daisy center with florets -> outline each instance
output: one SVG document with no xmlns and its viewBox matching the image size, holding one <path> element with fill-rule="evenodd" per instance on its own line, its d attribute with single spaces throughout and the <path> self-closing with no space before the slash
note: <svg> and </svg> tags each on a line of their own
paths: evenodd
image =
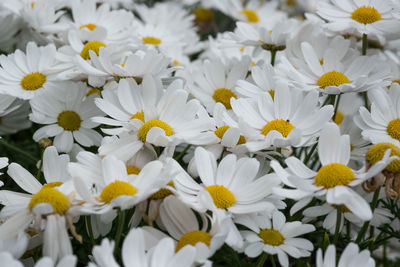
<svg viewBox="0 0 400 267">
<path fill-rule="evenodd" d="M 256 23 L 259 22 L 259 18 L 256 12 L 250 9 L 245 9 L 240 12 L 244 15 L 245 15 L 248 21 L 248 22 L 252 23 Z"/>
<path fill-rule="evenodd" d="M 214 132 L 217 137 L 221 139 L 222 139 L 225 133 L 230 127 L 228 126 L 222 126 L 218 128 L 214 131 Z M 237 145 L 240 145 L 246 143 L 246 140 L 244 136 L 240 135 L 239 139 L 237 143 Z"/>
<path fill-rule="evenodd" d="M 322 167 L 318 172 L 315 178 L 315 185 L 324 187 L 326 189 L 332 188 L 336 186 L 342 185 L 346 186 L 352 181 L 353 181 L 355 177 L 353 172 L 350 168 L 343 164 L 337 163 L 332 163 Z"/>
<path fill-rule="evenodd" d="M 88 29 L 91 31 L 95 30 L 97 27 L 97 25 L 96 24 L 88 23 L 90 24 L 86 24 L 79 27 L 79 29 L 87 28 Z"/>
<path fill-rule="evenodd" d="M 352 13 L 352 19 L 360 23 L 365 24 L 370 24 L 375 22 L 381 20 L 381 14 L 373 7 L 367 6 L 363 6 L 358 8 Z"/>
<path fill-rule="evenodd" d="M 67 196 L 50 186 L 44 186 L 41 190 L 34 195 L 33 196 L 30 201 L 28 206 L 31 211 L 33 210 L 33 209 L 36 205 L 45 203 L 50 204 L 53 208 L 53 213 L 63 214 L 68 210 L 70 206 L 70 202 Z"/>
<path fill-rule="evenodd" d="M 222 103 L 225 107 L 227 109 L 232 109 L 230 102 L 230 100 L 233 96 L 236 100 L 237 96 L 232 90 L 225 88 L 220 88 L 215 90 L 212 97 L 215 101 L 216 102 Z"/>
<path fill-rule="evenodd" d="M 130 183 L 122 181 L 114 181 L 105 187 L 102 191 L 100 195 L 100 199 L 102 202 L 109 203 L 114 199 L 120 196 L 126 195 L 127 196 L 133 196 L 138 192 L 137 188 L 130 184 Z"/>
<path fill-rule="evenodd" d="M 234 195 L 230 190 L 225 187 L 221 185 L 213 185 L 205 188 L 206 191 L 210 194 L 213 201 L 216 207 L 222 209 L 226 209 L 232 206 L 236 203 L 236 199 Z"/>
<path fill-rule="evenodd" d="M 100 47 L 106 47 L 106 44 L 103 43 L 99 41 L 90 41 L 86 43 L 81 52 L 81 57 L 86 60 L 90 59 L 90 56 L 89 51 L 91 51 L 95 52 L 98 57 L 99 53 Z"/>
<path fill-rule="evenodd" d="M 389 122 L 386 129 L 387 132 L 392 138 L 400 141 L 400 117 Z"/>
<path fill-rule="evenodd" d="M 277 119 L 269 122 L 262 128 L 261 133 L 266 136 L 269 132 L 273 130 L 277 131 L 282 134 L 282 136 L 286 138 L 293 129 L 295 129 L 295 128 L 290 122 L 283 119 Z"/>
<path fill-rule="evenodd" d="M 163 199 L 172 194 L 172 191 L 166 188 L 162 188 L 160 189 L 149 197 L 149 199 L 154 200 L 158 200 Z M 166 184 L 172 187 L 174 187 L 174 184 L 172 180 Z"/>
<path fill-rule="evenodd" d="M 172 136 L 174 133 L 172 127 L 165 122 L 161 120 L 155 119 L 148 121 L 142 125 L 138 132 L 138 137 L 142 142 L 146 142 L 146 139 L 147 135 L 151 128 L 156 127 L 160 128 L 164 130 L 166 136 Z"/>
<path fill-rule="evenodd" d="M 156 45 L 160 45 L 162 43 L 161 39 L 155 37 L 149 36 L 145 36 L 147 37 L 143 37 L 142 40 L 145 44 Z"/>
<path fill-rule="evenodd" d="M 199 230 L 195 230 L 184 234 L 179 240 L 176 247 L 176 251 L 178 251 L 187 245 L 191 245 L 194 246 L 198 243 L 200 242 L 206 244 L 204 245 L 210 246 L 211 240 L 211 235 L 208 233 L 204 231 Z"/>
<path fill-rule="evenodd" d="M 57 122 L 60 127 L 67 131 L 76 131 L 80 129 L 81 123 L 82 121 L 80 116 L 79 115 L 79 114 L 74 111 L 63 111 L 58 115 Z"/>
<path fill-rule="evenodd" d="M 199 7 L 194 10 L 193 13 L 195 17 L 195 21 L 199 22 L 203 22 L 205 23 L 210 22 L 213 20 L 214 16 L 213 12 L 209 9 Z"/>
<path fill-rule="evenodd" d="M 366 154 L 366 158 L 369 164 L 373 165 L 379 161 L 382 160 L 385 153 L 388 149 L 392 149 L 391 150 L 390 156 L 396 156 L 400 157 L 400 148 L 390 143 L 379 143 L 370 147 Z M 396 173 L 400 172 L 400 160 L 393 160 L 390 164 L 386 166 L 385 170 L 392 173 Z"/>
<path fill-rule="evenodd" d="M 139 174 L 141 170 L 135 166 L 133 165 L 129 165 L 127 167 L 126 165 L 127 174 L 129 175 L 133 175 L 131 174 L 137 175 Z"/>
<path fill-rule="evenodd" d="M 277 230 L 273 229 L 261 229 L 258 235 L 263 241 L 264 243 L 265 244 L 273 246 L 278 246 L 283 244 L 284 242 L 284 238 L 282 234 Z"/>
<path fill-rule="evenodd" d="M 138 112 L 137 112 L 129 119 L 137 119 L 142 121 L 143 123 L 144 121 L 144 112 L 143 110 Z"/>
<path fill-rule="evenodd" d="M 24 90 L 33 91 L 42 88 L 47 79 L 45 75 L 39 72 L 33 72 L 35 73 L 26 74 L 21 81 L 21 86 Z"/>
<path fill-rule="evenodd" d="M 337 111 L 335 116 L 334 121 L 337 125 L 339 125 L 343 122 L 344 116 L 344 114 L 342 112 L 338 111 Z"/>
<path fill-rule="evenodd" d="M 347 77 L 347 76 L 340 72 L 335 71 L 331 71 L 324 74 L 318 79 L 317 84 L 319 86 L 323 89 L 324 89 L 329 86 L 339 86 L 343 84 L 351 83 L 351 82 Z"/>
</svg>

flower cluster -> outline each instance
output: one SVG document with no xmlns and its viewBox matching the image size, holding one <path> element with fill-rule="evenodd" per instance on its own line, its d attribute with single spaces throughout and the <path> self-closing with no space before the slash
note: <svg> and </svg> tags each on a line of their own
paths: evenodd
<svg viewBox="0 0 400 267">
<path fill-rule="evenodd" d="M 400 263 L 400 87 L 400 3 L 396 0 L 185 0 L 166 1 L 102 0 L 2 0 L 0 6 L 0 169 L 0 261 L 2 266 L 87 266 L 91 267 L 154 266 L 279 266 L 355 267 L 396 266 Z"/>
</svg>

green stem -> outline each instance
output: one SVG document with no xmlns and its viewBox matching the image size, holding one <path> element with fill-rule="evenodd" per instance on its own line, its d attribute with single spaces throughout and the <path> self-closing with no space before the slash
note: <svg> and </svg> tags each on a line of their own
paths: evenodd
<svg viewBox="0 0 400 267">
<path fill-rule="evenodd" d="M 114 253 L 116 253 L 118 248 L 119 248 L 119 245 L 121 238 L 124 226 L 125 220 L 125 211 L 121 210 L 119 210 L 118 215 L 118 226 L 115 238 L 115 249 Z"/>
<path fill-rule="evenodd" d="M 277 50 L 271 50 L 271 65 L 274 66 L 275 62 L 275 61 Z"/>
<path fill-rule="evenodd" d="M 38 160 L 30 154 L 21 149 L 14 145 L 13 145 L 7 141 L 2 138 L 0 138 L 0 144 L 23 155 L 28 159 L 33 160 L 31 161 L 35 163 L 36 164 Z"/>
<path fill-rule="evenodd" d="M 367 34 L 363 34 L 362 39 L 362 55 L 366 55 L 367 51 L 368 43 Z"/>
<path fill-rule="evenodd" d="M 264 264 L 268 256 L 264 251 L 261 256 L 258 260 L 256 265 L 257 267 L 261 267 L 265 265 Z"/>
<path fill-rule="evenodd" d="M 338 110 L 339 105 L 341 96 L 341 94 L 340 94 L 336 96 L 336 101 L 334 110 L 333 121 L 335 121 L 337 112 Z"/>
<path fill-rule="evenodd" d="M 86 223 L 88 230 L 90 239 L 92 246 L 95 246 L 96 245 L 93 232 L 91 220 L 91 215 L 87 215 L 85 219 L 86 219 Z"/>
<path fill-rule="evenodd" d="M 339 236 L 340 228 L 341 219 L 342 215 L 342 206 L 340 205 L 336 207 L 337 211 L 337 217 L 335 229 L 334 241 L 332 242 L 336 245 L 337 245 L 337 241 Z"/>
<path fill-rule="evenodd" d="M 363 239 L 366 232 L 369 226 L 370 221 L 366 221 L 363 225 L 355 241 L 358 245 L 362 239 Z M 374 192 L 374 194 L 373 199 L 371 205 L 371 209 L 372 213 L 373 213 L 375 209 L 378 202 L 379 197 L 380 187 Z"/>
<path fill-rule="evenodd" d="M 178 154 L 178 156 L 174 159 L 177 161 L 179 161 L 184 156 L 191 146 L 191 144 L 188 144 L 180 154 Z"/>
<path fill-rule="evenodd" d="M 364 93 L 363 91 L 364 105 L 369 111 L 369 104 L 367 91 L 365 91 Z"/>
<path fill-rule="evenodd" d="M 316 142 L 312 147 L 308 154 L 306 156 L 304 160 L 304 164 L 306 165 L 310 159 L 316 148 L 318 144 L 318 142 Z"/>
<path fill-rule="evenodd" d="M 273 267 L 276 267 L 276 262 L 275 264 L 274 256 L 272 255 L 269 257 L 271 258 L 271 262 Z"/>
</svg>

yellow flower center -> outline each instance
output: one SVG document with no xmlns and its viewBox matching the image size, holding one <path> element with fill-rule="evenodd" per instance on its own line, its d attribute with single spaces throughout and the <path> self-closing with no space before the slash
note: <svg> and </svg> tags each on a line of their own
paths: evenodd
<svg viewBox="0 0 400 267">
<path fill-rule="evenodd" d="M 53 213 L 63 214 L 68 210 L 70 206 L 70 202 L 67 196 L 62 193 L 59 191 L 49 186 L 44 186 L 41 190 L 34 195 L 33 196 L 30 201 L 28 206 L 31 211 L 32 211 L 35 206 L 39 204 L 45 203 L 50 204 L 53 208 Z"/>
<path fill-rule="evenodd" d="M 221 185 L 213 185 L 205 188 L 205 189 L 211 196 L 216 207 L 222 209 L 226 209 L 232 206 L 236 203 L 236 201 L 235 197 L 231 191 L 225 187 Z"/>
<path fill-rule="evenodd" d="M 352 181 L 353 181 L 355 177 L 353 172 L 350 168 L 345 165 L 338 163 L 332 163 L 322 167 L 318 172 L 315 178 L 315 185 L 324 187 L 326 189 L 332 188 L 336 186 L 343 185 L 348 185 Z"/>
<path fill-rule="evenodd" d="M 97 25 L 96 24 L 88 23 L 90 24 L 86 24 L 79 27 L 79 29 L 87 28 L 88 29 L 91 31 L 95 30 L 97 27 Z"/>
<path fill-rule="evenodd" d="M 102 191 L 100 195 L 100 199 L 102 202 L 109 203 L 114 199 L 120 196 L 126 195 L 127 196 L 133 196 L 137 193 L 138 189 L 127 182 L 121 181 L 114 181 L 105 187 Z"/>
<path fill-rule="evenodd" d="M 214 132 L 217 137 L 221 139 L 222 139 L 225 133 L 230 127 L 228 126 L 222 126 L 218 128 L 214 131 Z M 240 135 L 239 139 L 237 143 L 237 145 L 240 145 L 246 143 L 246 140 L 244 136 Z"/>
<path fill-rule="evenodd" d="M 366 154 L 366 158 L 369 164 L 373 165 L 379 161 L 383 158 L 385 152 L 389 149 L 391 149 L 390 157 L 391 156 L 396 156 L 400 157 L 400 148 L 390 143 L 379 143 L 370 147 L 367 153 Z M 400 160 L 395 160 L 390 163 L 390 164 L 386 166 L 385 170 L 392 173 L 396 173 L 400 172 Z"/>
<path fill-rule="evenodd" d="M 60 127 L 67 131 L 76 131 L 80 129 L 81 123 L 82 121 L 80 116 L 74 111 L 64 111 L 60 113 L 57 119 L 57 122 Z"/>
<path fill-rule="evenodd" d="M 352 213 L 351 212 L 346 205 L 340 205 L 341 207 L 341 212 L 344 213 L 350 213 L 348 212 Z M 338 208 L 338 206 L 334 204 L 331 205 L 331 206 L 336 209 Z"/>
<path fill-rule="evenodd" d="M 195 21 L 200 22 L 206 23 L 212 21 L 214 17 L 213 12 L 209 9 L 199 7 L 194 10 L 193 13 L 195 16 Z"/>
<path fill-rule="evenodd" d="M 216 102 L 222 103 L 225 107 L 227 109 L 232 109 L 230 102 L 230 100 L 233 96 L 236 100 L 237 96 L 232 90 L 224 88 L 220 88 L 215 90 L 212 97 L 215 101 Z"/>
<path fill-rule="evenodd" d="M 87 97 L 91 95 L 96 94 L 100 96 L 100 97 L 102 96 L 101 91 L 100 89 L 96 88 L 92 88 L 87 92 L 86 97 Z"/>
<path fill-rule="evenodd" d="M 283 135 L 282 136 L 286 138 L 293 129 L 295 129 L 295 127 L 288 121 L 281 119 L 277 119 L 267 123 L 263 128 L 261 132 L 263 135 L 267 136 L 270 131 L 274 130 L 279 132 Z"/>
<path fill-rule="evenodd" d="M 149 197 L 149 199 L 154 200 L 158 200 L 163 199 L 168 196 L 172 194 L 172 193 L 173 192 L 166 188 L 162 188 L 156 192 Z M 166 185 L 168 185 L 172 187 L 174 187 L 174 184 L 172 180 Z"/>
<path fill-rule="evenodd" d="M 282 234 L 277 230 L 273 229 L 261 229 L 258 235 L 263 241 L 264 243 L 272 246 L 278 246 L 284 244 L 284 238 Z"/>
<path fill-rule="evenodd" d="M 147 37 L 143 37 L 142 40 L 145 44 L 156 45 L 158 45 L 162 43 L 161 39 L 155 38 L 157 37 L 145 36 Z"/>
<path fill-rule="evenodd" d="M 370 24 L 375 22 L 381 20 L 381 15 L 374 7 L 366 6 L 362 6 L 355 10 L 352 14 L 352 19 L 360 23 L 365 24 Z"/>
<path fill-rule="evenodd" d="M 337 110 L 334 121 L 337 125 L 340 125 L 342 123 L 344 118 L 344 114 L 342 112 L 338 111 Z"/>
<path fill-rule="evenodd" d="M 103 43 L 99 41 L 88 41 L 90 42 L 86 43 L 81 52 L 81 57 L 86 60 L 90 59 L 90 56 L 89 51 L 91 51 L 95 52 L 98 57 L 99 53 L 100 47 L 106 47 L 106 44 Z"/>
<path fill-rule="evenodd" d="M 286 0 L 285 5 L 286 3 L 286 5 L 291 7 L 296 6 L 296 0 Z"/>
<path fill-rule="evenodd" d="M 62 182 L 51 182 L 46 184 L 41 188 L 54 188 L 62 185 L 64 183 Z"/>
<path fill-rule="evenodd" d="M 253 23 L 257 23 L 259 20 L 259 18 L 256 12 L 250 9 L 245 9 L 240 12 L 247 17 L 248 22 Z"/>
<path fill-rule="evenodd" d="M 47 79 L 45 75 L 39 72 L 33 72 L 35 73 L 26 74 L 28 75 L 24 76 L 20 83 L 22 88 L 25 90 L 32 91 L 42 88 Z"/>
<path fill-rule="evenodd" d="M 142 121 L 143 123 L 144 121 L 144 112 L 143 110 L 138 112 L 137 112 L 129 119 L 137 119 Z"/>
<path fill-rule="evenodd" d="M 172 127 L 165 122 L 161 120 L 155 119 L 148 121 L 142 125 L 138 132 L 138 137 L 142 142 L 146 142 L 146 139 L 147 135 L 151 128 L 156 127 L 160 128 L 164 130 L 166 136 L 170 136 L 174 134 Z"/>
<path fill-rule="evenodd" d="M 317 84 L 319 86 L 324 89 L 329 86 L 339 86 L 342 84 L 351 83 L 351 82 L 343 73 L 334 71 L 331 71 L 324 74 L 318 79 Z"/>
<path fill-rule="evenodd" d="M 398 118 L 389 122 L 389 123 L 386 129 L 387 132 L 392 138 L 400 141 L 400 118 Z"/>
<path fill-rule="evenodd" d="M 177 66 L 181 64 L 180 63 L 178 60 L 173 60 L 173 65 Z"/>
<path fill-rule="evenodd" d="M 400 85 L 400 79 L 396 80 L 393 80 L 392 83 L 396 83 Z"/>
<path fill-rule="evenodd" d="M 127 165 L 126 167 L 127 173 L 128 175 L 132 175 L 133 174 L 137 175 L 139 174 L 141 170 L 135 166 L 133 165 Z"/>
<path fill-rule="evenodd" d="M 210 246 L 211 240 L 211 235 L 204 231 L 196 230 L 184 234 L 179 240 L 176 247 L 176 251 L 178 251 L 187 245 L 195 246 L 197 243 L 201 242 L 208 246 Z"/>
<path fill-rule="evenodd" d="M 272 99 L 273 100 L 274 100 L 275 90 L 274 89 L 270 89 L 269 91 L 268 89 L 268 92 L 270 95 Z"/>
</svg>

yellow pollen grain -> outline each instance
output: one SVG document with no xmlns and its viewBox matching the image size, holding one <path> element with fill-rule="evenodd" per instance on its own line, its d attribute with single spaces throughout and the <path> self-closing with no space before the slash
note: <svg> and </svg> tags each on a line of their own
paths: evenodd
<svg viewBox="0 0 400 267">
<path fill-rule="evenodd" d="M 47 79 L 45 75 L 39 72 L 35 72 L 33 73 L 27 74 L 27 75 L 23 77 L 20 84 L 23 89 L 29 91 L 33 91 L 42 88 L 45 83 Z"/>
<path fill-rule="evenodd" d="M 95 30 L 97 27 L 97 25 L 96 24 L 88 23 L 90 24 L 86 24 L 79 27 L 79 29 L 87 28 L 88 29 L 91 31 Z"/>
<path fill-rule="evenodd" d="M 392 138 L 400 141 L 400 117 L 389 122 L 386 129 L 387 132 Z"/>
<path fill-rule="evenodd" d="M 154 45 L 160 45 L 162 43 L 161 39 L 155 37 L 147 36 L 145 37 L 143 37 L 142 40 L 145 44 Z"/>
<path fill-rule="evenodd" d="M 86 43 L 81 52 L 81 57 L 86 60 L 90 59 L 90 56 L 89 51 L 91 51 L 95 52 L 98 57 L 99 53 L 100 47 L 106 47 L 106 44 L 103 43 L 99 41 L 88 41 L 90 42 Z"/>
<path fill-rule="evenodd" d="M 337 125 L 340 125 L 342 123 L 344 118 L 344 114 L 342 112 L 338 111 L 337 110 L 334 121 Z"/>
<path fill-rule="evenodd" d="M 282 134 L 282 136 L 286 138 L 293 129 L 295 129 L 295 127 L 288 121 L 281 119 L 277 119 L 272 121 L 271 121 L 266 124 L 261 131 L 261 134 L 267 136 L 269 132 L 273 130 L 277 131 Z"/>
<path fill-rule="evenodd" d="M 382 160 L 385 153 L 388 149 L 392 149 L 391 150 L 390 156 L 396 156 L 400 157 L 400 148 L 390 143 L 379 143 L 370 147 L 366 154 L 366 159 L 370 165 L 375 165 L 378 161 Z M 385 170 L 392 173 L 396 173 L 400 172 L 400 160 L 395 160 L 390 163 L 390 164 L 386 166 Z"/>
<path fill-rule="evenodd" d="M 144 122 L 144 111 L 142 110 L 138 112 L 133 115 L 130 119 L 137 119 L 143 122 Z"/>
<path fill-rule="evenodd" d="M 216 207 L 222 209 L 226 209 L 232 206 L 236 203 L 236 201 L 235 197 L 231 191 L 225 187 L 221 185 L 213 185 L 205 188 L 205 189 L 211 196 Z"/>
<path fill-rule="evenodd" d="M 128 165 L 126 166 L 127 174 L 129 175 L 133 175 L 131 174 L 137 175 L 139 174 L 141 170 L 135 166 L 133 165 Z"/>
<path fill-rule="evenodd" d="M 200 242 L 206 244 L 204 245 L 210 246 L 211 240 L 211 235 L 208 233 L 204 231 L 199 230 L 195 230 L 184 234 L 179 240 L 176 247 L 176 251 L 178 251 L 187 245 L 195 246 L 196 244 Z"/>
<path fill-rule="evenodd" d="M 259 22 L 259 18 L 256 12 L 250 9 L 245 9 L 240 12 L 244 15 L 245 15 L 248 21 L 248 22 L 252 23 L 256 23 Z"/>
<path fill-rule="evenodd" d="M 230 102 L 230 100 L 233 96 L 236 100 L 237 96 L 232 90 L 225 88 L 220 88 L 215 90 L 212 97 L 216 103 L 217 102 L 222 103 L 225 107 L 227 109 L 232 109 Z"/>
<path fill-rule="evenodd" d="M 173 65 L 177 66 L 181 64 L 180 63 L 178 60 L 173 60 Z"/>
<path fill-rule="evenodd" d="M 230 127 L 228 126 L 222 126 L 218 128 L 214 131 L 214 132 L 217 137 L 221 139 L 222 139 L 225 133 Z M 240 145 L 246 143 L 246 140 L 244 136 L 240 135 L 239 139 L 237 143 L 237 145 Z"/>
<path fill-rule="evenodd" d="M 374 7 L 368 6 L 364 6 L 357 8 L 352 14 L 352 19 L 360 23 L 365 24 L 371 24 L 378 21 L 382 19 L 381 15 Z"/>
<path fill-rule="evenodd" d="M 53 213 L 63 214 L 68 210 L 70 206 L 70 202 L 67 196 L 64 195 L 64 194 L 57 190 L 53 188 L 48 186 L 49 187 L 44 187 L 32 197 L 29 203 L 28 208 L 32 211 L 33 209 L 36 205 L 45 203 L 50 204 L 53 208 Z"/>
<path fill-rule="evenodd" d="M 172 194 L 173 194 L 172 191 L 166 188 L 162 188 L 160 189 L 149 197 L 149 199 L 154 200 L 158 200 L 163 199 Z M 172 180 L 166 185 L 173 187 L 174 187 L 174 184 Z"/>
<path fill-rule="evenodd" d="M 343 84 L 351 83 L 351 82 L 343 73 L 334 71 L 332 71 L 324 74 L 318 79 L 317 84 L 319 86 L 323 89 L 324 89 L 329 86 L 339 86 Z"/>
<path fill-rule="evenodd" d="M 283 236 L 278 230 L 272 229 L 260 229 L 260 231 L 258 235 L 263 241 L 264 243 L 265 244 L 273 246 L 278 246 L 284 244 L 284 240 L 285 240 Z"/>
<path fill-rule="evenodd" d="M 343 164 L 337 163 L 332 163 L 322 167 L 318 172 L 315 178 L 315 185 L 324 187 L 326 189 L 332 188 L 341 185 L 345 186 L 355 179 L 355 176 L 353 172 L 350 168 Z"/>
<path fill-rule="evenodd" d="M 138 132 L 138 137 L 142 142 L 146 142 L 146 139 L 147 135 L 151 128 L 156 127 L 160 128 L 164 130 L 166 136 L 172 136 L 174 133 L 172 127 L 165 122 L 161 120 L 155 119 L 148 121 L 142 125 Z"/>
<path fill-rule="evenodd" d="M 69 111 L 64 111 L 59 114 L 57 120 L 58 125 L 67 131 L 76 131 L 80 129 L 81 123 L 82 121 L 80 116 L 79 115 L 79 114 L 74 111 L 70 111 L 68 110 Z"/>
<path fill-rule="evenodd" d="M 195 16 L 195 21 L 200 22 L 206 23 L 210 22 L 214 19 L 214 15 L 212 11 L 209 9 L 203 8 L 201 7 L 194 9 L 193 13 Z"/>
<path fill-rule="evenodd" d="M 100 195 L 100 199 L 102 202 L 109 203 L 114 199 L 120 196 L 133 196 L 138 192 L 137 188 L 127 182 L 121 181 L 114 181 L 105 187 L 102 191 Z"/>
<path fill-rule="evenodd" d="M 274 89 L 270 89 L 269 91 L 268 89 L 268 92 L 270 95 L 272 99 L 273 100 L 274 100 L 275 90 Z"/>
<path fill-rule="evenodd" d="M 243 53 L 245 49 L 245 47 L 242 47 L 238 50 L 242 53 Z"/>
</svg>

